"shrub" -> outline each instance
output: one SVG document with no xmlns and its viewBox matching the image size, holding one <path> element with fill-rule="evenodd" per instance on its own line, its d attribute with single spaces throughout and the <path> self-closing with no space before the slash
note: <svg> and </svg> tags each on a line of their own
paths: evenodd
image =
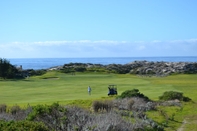
<svg viewBox="0 0 197 131">
<path fill-rule="evenodd" d="M 177 99 L 181 101 L 188 101 L 192 100 L 188 97 L 183 96 L 183 93 L 181 92 L 171 91 L 167 91 L 165 92 L 164 92 L 162 96 L 159 97 L 160 100 L 173 100 Z"/>
<path fill-rule="evenodd" d="M 0 113 L 5 113 L 7 108 L 7 105 L 5 104 L 1 104 L 0 107 Z"/>
<path fill-rule="evenodd" d="M 32 70 L 27 70 L 30 75 L 33 76 L 39 76 L 45 74 L 47 71 L 43 69 L 37 70 L 36 70 L 30 69 Z"/>
<path fill-rule="evenodd" d="M 21 110 L 20 106 L 16 105 L 14 106 L 12 106 L 10 110 L 10 112 L 12 115 L 17 113 L 17 112 L 21 111 Z"/>
<path fill-rule="evenodd" d="M 143 94 L 138 91 L 140 90 L 136 89 L 132 89 L 134 90 L 127 90 L 123 92 L 120 96 L 117 97 L 120 98 L 126 98 L 137 97 L 142 98 L 146 100 L 149 100 L 149 98 Z"/>
<path fill-rule="evenodd" d="M 67 130 L 78 131 L 83 131 L 87 124 L 91 123 L 91 126 L 92 127 L 88 126 L 91 128 L 93 128 L 92 125 L 93 127 L 92 121 L 93 123 L 93 115 L 91 115 L 89 111 L 79 107 L 75 106 L 69 106 L 67 107 L 66 107 L 68 112 L 66 116 L 67 117 L 67 121 L 66 126 L 67 126 Z"/>
<path fill-rule="evenodd" d="M 191 98 L 184 96 L 183 97 L 183 101 L 188 102 L 192 100 Z"/>
<path fill-rule="evenodd" d="M 63 107 L 58 104 L 59 103 L 54 103 L 51 105 L 40 105 L 34 106 L 32 112 L 28 114 L 27 120 L 34 121 L 40 121 L 44 123 L 50 130 L 56 130 L 60 129 L 65 130 L 65 127 L 63 125 L 67 122 L 66 119 L 67 119 L 66 116 L 67 110 Z"/>
<path fill-rule="evenodd" d="M 113 111 L 100 113 L 98 114 L 93 113 L 93 114 L 88 111 L 78 107 L 67 107 L 68 111 L 67 118 L 68 116 L 67 130 L 72 130 L 72 131 L 76 130 L 83 131 L 133 131 L 133 130 L 138 128 L 139 126 L 142 130 L 144 127 L 144 126 L 142 122 L 135 124 L 132 123 L 123 118 L 119 114 L 119 113 Z"/>
<path fill-rule="evenodd" d="M 88 67 L 86 70 L 90 72 L 106 72 L 106 69 L 102 67 Z"/>
<path fill-rule="evenodd" d="M 64 68 L 60 71 L 63 73 L 70 73 L 75 72 L 74 68 L 70 67 L 71 68 L 68 67 L 66 68 Z"/>
<path fill-rule="evenodd" d="M 10 64 L 10 62 L 6 59 L 4 59 L 0 58 L 0 79 L 2 77 L 4 79 L 10 79 L 14 78 L 18 71 L 16 67 L 14 65 Z"/>
<path fill-rule="evenodd" d="M 134 104 L 135 103 L 133 99 L 130 99 L 128 102 L 128 109 L 131 110 L 132 110 L 132 107 Z"/>
<path fill-rule="evenodd" d="M 111 101 L 94 101 L 92 107 L 93 105 L 93 109 L 95 112 L 102 111 L 106 110 L 107 112 L 111 110 L 113 107 L 113 105 Z"/>
<path fill-rule="evenodd" d="M 28 131 L 26 130 L 31 131 L 49 131 L 49 130 L 43 123 L 39 122 L 22 121 L 8 121 L 10 122 L 2 121 L 1 119 L 0 123 L 1 127 L 0 125 L 0 130 L 3 131 Z"/>
<path fill-rule="evenodd" d="M 86 68 L 81 66 L 77 66 L 79 67 L 75 67 L 74 70 L 78 72 L 82 72 L 86 71 Z"/>
<path fill-rule="evenodd" d="M 59 109 L 60 105 L 57 103 L 53 103 L 53 104 L 49 106 L 47 105 L 37 105 L 33 107 L 33 111 L 29 114 L 27 119 L 30 120 L 34 120 L 38 115 L 38 117 L 43 115 L 46 114 L 50 114 L 55 110 L 59 111 Z"/>
<path fill-rule="evenodd" d="M 31 120 L 29 121 L 36 119 L 36 117 L 42 116 L 43 115 L 47 113 L 49 113 L 49 109 L 47 105 L 36 105 L 35 107 L 34 105 L 32 112 L 29 114 L 28 115 L 27 120 Z"/>
<path fill-rule="evenodd" d="M 136 120 L 135 122 L 131 122 L 129 117 L 131 117 L 130 111 L 126 111 L 112 110 L 113 106 L 113 101 L 106 100 L 108 101 L 95 101 L 94 104 L 99 106 L 98 111 L 102 109 L 107 111 L 99 113 L 92 113 L 86 109 L 73 106 L 69 106 L 65 107 L 61 106 L 57 103 L 53 103 L 52 105 L 39 105 L 32 107 L 29 106 L 26 110 L 24 109 L 18 113 L 14 114 L 6 113 L 7 116 L 3 115 L 1 119 L 7 117 L 11 117 L 8 119 L 0 120 L 0 131 L 24 131 L 28 130 L 33 131 L 45 131 L 52 130 L 57 131 L 70 130 L 75 131 L 73 130 L 78 130 L 82 131 L 86 130 L 90 131 L 91 130 L 108 130 L 120 131 L 124 130 L 129 131 L 137 130 L 139 131 L 148 129 L 153 130 L 157 128 L 158 129 L 157 123 L 153 122 L 147 122 L 147 118 L 145 123 L 144 118 L 144 113 L 140 111 L 139 113 L 137 112 L 132 119 Z M 119 99 L 121 104 L 126 104 L 135 105 L 142 105 L 139 103 L 146 103 L 144 99 L 140 98 L 134 98 L 130 99 L 127 98 L 123 99 Z M 22 119 L 16 119 L 16 116 L 19 115 L 21 116 L 22 114 L 26 117 L 19 117 Z M 28 118 L 32 118 L 30 116 L 34 119 L 26 119 L 28 114 Z M 154 127 L 150 126 L 154 124 Z"/>
</svg>

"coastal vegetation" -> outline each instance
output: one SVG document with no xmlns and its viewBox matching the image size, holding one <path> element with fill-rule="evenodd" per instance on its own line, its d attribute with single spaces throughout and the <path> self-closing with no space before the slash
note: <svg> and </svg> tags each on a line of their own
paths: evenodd
<svg viewBox="0 0 197 131">
<path fill-rule="evenodd" d="M 195 90 L 197 89 L 197 74 L 189 74 L 185 73 L 173 74 L 164 77 L 131 74 L 130 73 L 122 74 L 117 73 L 116 70 L 107 70 L 103 67 L 88 64 L 88 68 L 76 67 L 72 63 L 72 69 L 71 67 L 66 71 L 67 66 L 63 67 L 40 71 L 39 75 L 32 75 L 23 79 L 11 78 L 13 79 L 0 79 L 0 122 L 1 126 L 0 130 L 26 130 L 84 130 L 124 130 L 138 130 L 167 130 L 171 131 L 179 129 L 181 127 L 188 131 L 196 128 L 197 108 L 197 98 Z M 118 96 L 108 96 L 108 85 L 116 83 L 117 86 Z M 87 86 L 91 86 L 92 90 L 91 95 L 88 95 Z"/>
<path fill-rule="evenodd" d="M 0 58 L 0 78 L 6 79 L 10 79 L 15 77 L 18 72 L 18 71 L 15 66 L 14 66 L 11 64 L 10 63 L 7 59 L 4 59 Z"/>
</svg>

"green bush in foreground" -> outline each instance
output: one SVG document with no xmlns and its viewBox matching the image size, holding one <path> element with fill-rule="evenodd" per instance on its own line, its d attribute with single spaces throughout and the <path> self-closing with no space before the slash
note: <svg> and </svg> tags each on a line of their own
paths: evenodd
<svg viewBox="0 0 197 131">
<path fill-rule="evenodd" d="M 32 108 L 33 110 L 28 115 L 26 119 L 26 120 L 33 121 L 38 121 L 43 123 L 49 128 L 47 129 L 54 130 L 65 130 L 66 126 L 63 125 L 66 125 L 67 119 L 66 115 L 67 111 L 66 108 L 65 108 L 57 103 L 53 103 L 52 105 L 41 105 L 33 106 Z"/>
<path fill-rule="evenodd" d="M 159 97 L 160 100 L 175 100 L 176 99 L 181 101 L 185 101 L 186 102 L 192 100 L 188 97 L 183 96 L 183 93 L 181 92 L 171 91 L 167 91 L 165 92 L 164 92 L 162 96 Z"/>
<path fill-rule="evenodd" d="M 49 131 L 49 130 L 43 123 L 39 122 L 33 122 L 25 120 L 26 121 L 11 121 L 7 122 L 7 121 L 0 120 L 0 131 Z"/>
<path fill-rule="evenodd" d="M 30 121 L 34 120 L 38 117 L 42 117 L 44 115 L 48 114 L 48 116 L 51 115 L 51 116 L 55 116 L 59 115 L 59 111 L 62 112 L 67 112 L 65 111 L 67 110 L 62 107 L 57 103 L 53 103 L 52 105 L 37 105 L 33 107 L 33 111 L 28 115 L 27 120 L 31 120 Z"/>
<path fill-rule="evenodd" d="M 138 91 L 140 90 L 136 89 L 132 89 L 134 90 L 127 90 L 123 92 L 120 96 L 117 97 L 120 98 L 126 98 L 137 97 L 142 98 L 146 100 L 149 100 L 149 98 L 143 94 Z"/>
</svg>

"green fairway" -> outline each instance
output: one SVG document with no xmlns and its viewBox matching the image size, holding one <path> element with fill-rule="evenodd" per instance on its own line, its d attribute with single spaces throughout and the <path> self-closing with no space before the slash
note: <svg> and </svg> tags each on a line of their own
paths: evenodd
<svg viewBox="0 0 197 131">
<path fill-rule="evenodd" d="M 31 77 L 27 79 L 23 80 L 0 80 L 0 103 L 5 103 L 9 105 L 17 104 L 20 105 L 24 105 L 28 103 L 32 104 L 45 103 L 61 102 L 66 103 L 71 100 L 79 100 L 94 99 L 98 99 L 102 97 L 107 97 L 108 89 L 108 84 L 116 84 L 118 89 L 118 93 L 120 94 L 124 91 L 130 89 L 136 88 L 138 89 L 147 96 L 153 100 L 157 100 L 160 95 L 164 92 L 169 90 L 173 90 L 183 92 L 187 96 L 191 98 L 195 101 L 197 101 L 196 91 L 197 87 L 197 75 L 174 75 L 166 77 L 158 78 L 160 77 L 138 77 L 133 75 L 125 74 L 120 75 L 120 74 L 93 73 L 78 73 L 74 75 L 67 74 L 55 72 L 49 72 L 42 76 Z M 92 89 L 92 95 L 90 96 L 88 95 L 87 88 L 90 85 Z"/>
</svg>

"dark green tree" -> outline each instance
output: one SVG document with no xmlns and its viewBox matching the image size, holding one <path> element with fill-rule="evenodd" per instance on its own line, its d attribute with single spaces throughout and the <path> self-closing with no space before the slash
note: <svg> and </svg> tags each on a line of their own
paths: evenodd
<svg viewBox="0 0 197 131">
<path fill-rule="evenodd" d="M 11 65 L 9 61 L 5 59 L 0 58 L 0 77 L 4 79 L 14 78 L 18 70 L 17 70 L 15 66 Z"/>
</svg>

